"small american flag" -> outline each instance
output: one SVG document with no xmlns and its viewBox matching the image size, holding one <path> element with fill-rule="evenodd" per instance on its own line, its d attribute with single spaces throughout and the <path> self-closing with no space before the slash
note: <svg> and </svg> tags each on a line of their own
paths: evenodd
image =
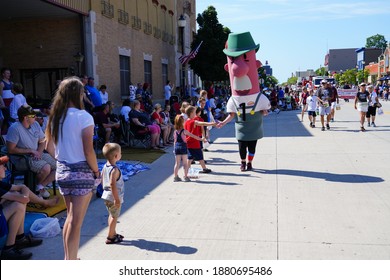
<svg viewBox="0 0 390 280">
<path fill-rule="evenodd" d="M 183 55 L 179 57 L 179 60 L 181 64 L 185 64 L 189 62 L 191 59 L 195 58 L 195 57 L 197 54 L 201 45 L 202 45 L 203 41 L 201 41 L 199 45 L 187 55 L 183 54 Z"/>
</svg>

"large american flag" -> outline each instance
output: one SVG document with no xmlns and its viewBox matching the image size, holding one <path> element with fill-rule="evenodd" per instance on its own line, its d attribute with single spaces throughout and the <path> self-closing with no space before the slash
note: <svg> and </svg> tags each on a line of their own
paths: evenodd
<svg viewBox="0 0 390 280">
<path fill-rule="evenodd" d="M 203 41 L 201 41 L 199 45 L 187 55 L 184 54 L 181 56 L 179 58 L 180 63 L 184 65 L 184 64 L 188 63 L 191 59 L 195 58 L 195 57 L 197 54 L 201 45 L 202 45 Z"/>
</svg>

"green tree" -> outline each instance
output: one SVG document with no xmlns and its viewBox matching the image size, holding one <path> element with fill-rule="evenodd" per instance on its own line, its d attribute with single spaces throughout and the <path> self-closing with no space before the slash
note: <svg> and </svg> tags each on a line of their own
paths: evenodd
<svg viewBox="0 0 390 280">
<path fill-rule="evenodd" d="M 334 76 L 336 83 L 342 85 L 341 81 L 342 79 L 342 74 L 341 73 L 337 73 L 335 74 L 334 75 Z"/>
<path fill-rule="evenodd" d="M 260 85 L 264 88 L 267 87 L 273 87 L 278 84 L 278 81 L 274 76 L 270 76 L 266 74 L 266 70 L 262 67 L 261 66 L 258 70 L 258 74 L 259 80 Z"/>
<path fill-rule="evenodd" d="M 320 67 L 319 69 L 315 70 L 316 75 L 319 76 L 327 76 L 328 74 L 328 70 L 327 72 L 326 67 Z"/>
<path fill-rule="evenodd" d="M 364 82 L 367 81 L 368 77 L 370 73 L 371 72 L 367 69 L 363 69 L 365 70 L 358 71 L 356 75 L 356 76 L 358 83 Z"/>
<path fill-rule="evenodd" d="M 269 82 L 270 86 L 274 87 L 275 86 L 279 83 L 278 79 L 276 77 L 272 76 L 268 76 L 267 79 Z"/>
<path fill-rule="evenodd" d="M 387 46 L 387 42 L 384 36 L 379 34 L 378 34 L 371 36 L 366 39 L 366 48 L 378 48 L 384 50 L 385 50 Z"/>
<path fill-rule="evenodd" d="M 342 80 L 344 83 L 345 84 L 356 84 L 357 82 L 357 70 L 355 69 L 349 69 L 345 71 L 342 76 Z"/>
<path fill-rule="evenodd" d="M 222 52 L 230 32 L 229 28 L 225 27 L 218 22 L 217 14 L 216 10 L 213 6 L 209 6 L 202 14 L 198 14 L 197 18 L 197 22 L 199 26 L 198 32 L 194 37 L 191 47 L 193 49 L 197 47 L 202 40 L 203 42 L 196 57 L 189 62 L 190 66 L 199 77 L 204 81 L 224 81 L 228 80 L 228 73 L 224 70 L 224 66 L 226 63 L 226 55 Z"/>
<path fill-rule="evenodd" d="M 289 78 L 288 77 L 287 84 L 291 85 L 296 84 L 297 84 L 298 78 L 299 77 L 294 76 Z"/>
</svg>

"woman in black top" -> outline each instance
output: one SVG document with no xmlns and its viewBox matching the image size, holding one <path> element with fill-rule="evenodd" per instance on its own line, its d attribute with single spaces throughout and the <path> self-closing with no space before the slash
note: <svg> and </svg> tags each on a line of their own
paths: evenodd
<svg viewBox="0 0 390 280">
<path fill-rule="evenodd" d="M 368 107 L 369 93 L 370 92 L 366 91 L 366 85 L 365 83 L 361 83 L 359 86 L 359 90 L 356 95 L 355 99 L 355 103 L 354 105 L 355 109 L 359 111 L 361 128 L 360 130 L 363 131 L 361 132 L 365 131 L 364 124 L 366 113 L 368 111 Z"/>
</svg>

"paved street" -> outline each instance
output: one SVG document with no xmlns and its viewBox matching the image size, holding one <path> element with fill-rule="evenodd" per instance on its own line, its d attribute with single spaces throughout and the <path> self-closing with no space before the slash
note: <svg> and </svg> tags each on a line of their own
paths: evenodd
<svg viewBox="0 0 390 280">
<path fill-rule="evenodd" d="M 139 173 L 127 181 L 125 200 L 117 229 L 126 239 L 119 245 L 106 245 L 107 223 L 107 213 L 102 200 L 94 199 L 91 203 L 83 227 L 79 255 L 82 260 L 125 259 L 148 260 L 243 260 L 252 259 L 280 260 L 359 259 L 390 260 L 390 103 L 382 102 L 385 114 L 377 117 L 377 128 L 367 128 L 366 132 L 359 132 L 358 114 L 353 108 L 353 102 L 346 103 L 341 100 L 341 110 L 336 111 L 335 123 L 331 123 L 331 130 L 322 132 L 318 117 L 315 129 L 310 128 L 307 117 L 300 123 L 300 111 L 290 111 L 265 117 L 265 137 L 258 142 L 253 172 L 240 172 L 237 142 L 234 137 L 233 122 L 221 129 L 212 129 L 211 134 L 214 142 L 204 154 L 209 166 L 214 172 L 210 174 L 200 174 L 200 178 L 188 183 L 173 183 L 173 159 L 172 150 L 150 165 L 151 170 Z M 34 254 L 33 259 L 63 259 L 62 236 L 45 240 L 42 246 L 29 249 Z"/>
</svg>

